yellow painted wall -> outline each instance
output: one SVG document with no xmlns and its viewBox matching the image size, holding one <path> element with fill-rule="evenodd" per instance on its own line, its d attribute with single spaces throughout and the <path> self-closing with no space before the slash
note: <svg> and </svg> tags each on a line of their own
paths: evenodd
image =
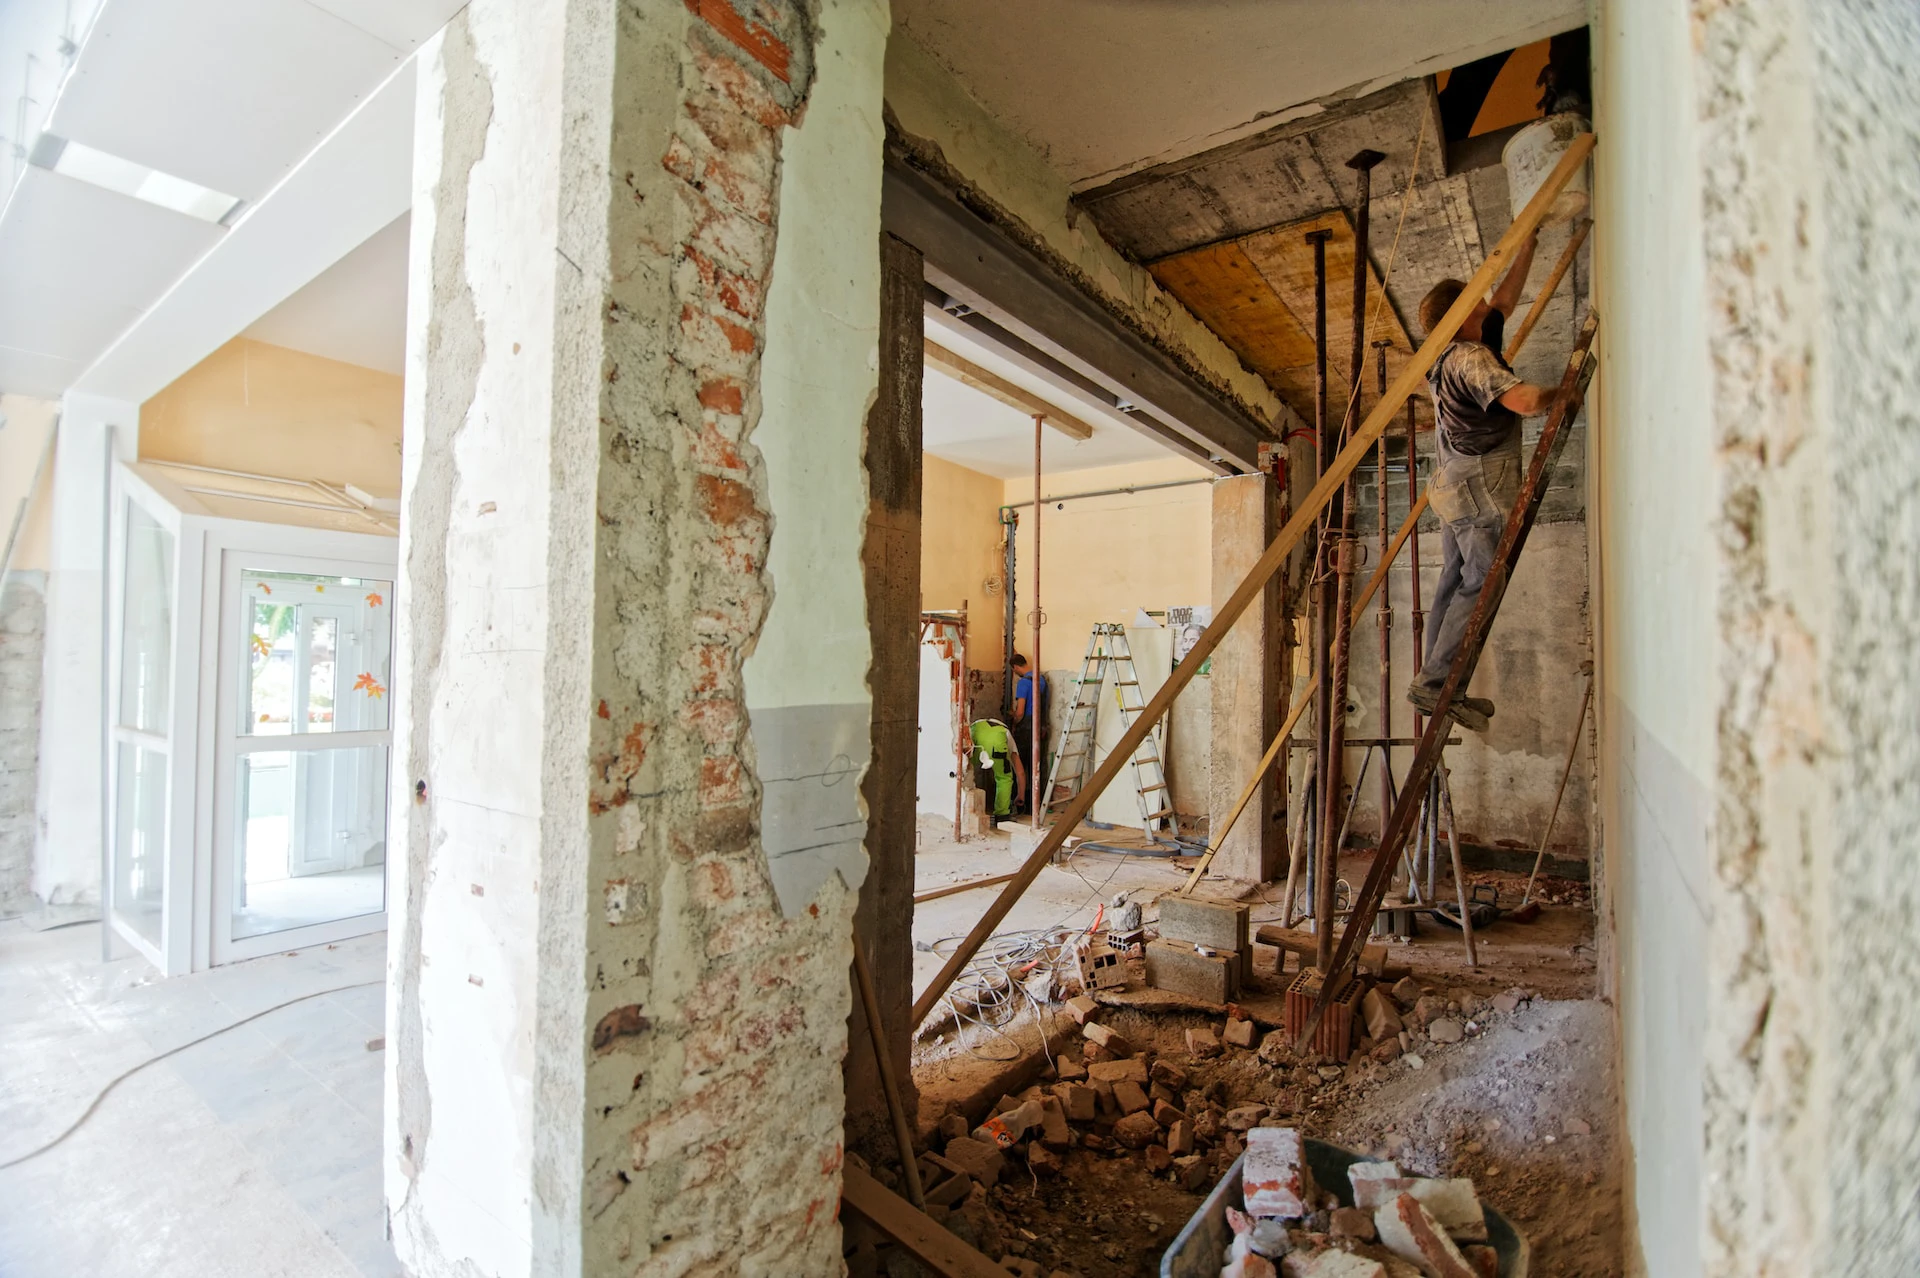
<svg viewBox="0 0 1920 1278">
<path fill-rule="evenodd" d="M 1112 621 L 1131 623 L 1137 609 L 1211 603 L 1211 485 L 1193 484 L 1182 487 L 1046 505 L 1041 517 L 1041 601 L 1046 620 L 1041 632 L 1041 659 L 1046 670 L 1079 667 L 1093 623 Z M 1070 472 L 1044 482 L 1043 491 L 1053 495 L 1210 476 L 1200 465 L 1170 458 L 1158 461 Z M 1020 510 L 1016 576 L 1018 622 L 1015 647 L 1031 657 L 1032 564 L 1032 508 Z M 1031 500 L 1033 482 L 1025 478 L 1005 481 L 1003 502 Z"/>
<path fill-rule="evenodd" d="M 1002 480 L 929 455 L 924 457 L 922 532 L 921 603 L 922 610 L 956 610 L 965 605 L 969 611 L 969 666 L 998 670 L 1003 640 L 1004 590 L 987 593 L 987 580 L 999 581 L 1005 569 L 998 509 L 1004 499 Z"/>
<path fill-rule="evenodd" d="M 10 563 L 11 570 L 45 570 L 47 563 L 50 523 L 53 458 L 47 455 L 45 467 L 41 469 L 42 458 L 57 421 L 58 406 L 56 402 L 18 395 L 0 395 L 0 410 L 7 422 L 0 430 L 0 538 L 6 537 L 39 470 L 39 484 L 32 494 L 21 523 Z"/>
<path fill-rule="evenodd" d="M 224 345 L 141 406 L 139 454 L 143 460 L 175 461 L 294 478 L 353 484 L 377 495 L 399 496 L 402 377 L 240 337 Z"/>
</svg>

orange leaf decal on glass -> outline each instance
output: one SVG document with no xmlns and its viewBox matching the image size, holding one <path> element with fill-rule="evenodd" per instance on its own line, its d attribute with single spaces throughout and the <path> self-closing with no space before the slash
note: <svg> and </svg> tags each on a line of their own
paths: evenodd
<svg viewBox="0 0 1920 1278">
<path fill-rule="evenodd" d="M 353 686 L 354 690 L 365 691 L 370 697 L 381 698 L 386 690 L 375 678 L 370 672 L 363 672 L 357 676 Z"/>
<path fill-rule="evenodd" d="M 256 583 L 263 593 L 270 595 L 273 593 L 269 584 L 263 582 Z"/>
<path fill-rule="evenodd" d="M 324 593 L 325 588 L 323 584 L 316 584 L 314 588 L 316 593 Z"/>
<path fill-rule="evenodd" d="M 250 637 L 252 649 L 257 655 L 266 656 L 270 654 L 271 648 L 266 638 L 258 633 L 254 633 Z"/>
<path fill-rule="evenodd" d="M 382 597 L 377 593 L 370 593 L 365 596 L 365 603 L 370 607 L 378 607 L 382 605 L 383 601 Z"/>
</svg>

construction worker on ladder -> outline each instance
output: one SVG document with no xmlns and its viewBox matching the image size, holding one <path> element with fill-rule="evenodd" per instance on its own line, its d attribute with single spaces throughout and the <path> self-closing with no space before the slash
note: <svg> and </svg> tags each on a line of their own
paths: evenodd
<svg viewBox="0 0 1920 1278">
<path fill-rule="evenodd" d="M 1435 410 L 1436 466 L 1428 487 L 1431 507 L 1442 524 L 1443 569 L 1426 623 L 1424 664 L 1406 692 L 1409 702 L 1431 715 L 1462 643 L 1522 480 L 1521 418 L 1547 412 L 1557 392 L 1552 388 L 1522 382 L 1502 356 L 1505 320 L 1516 307 L 1535 251 L 1532 235 L 1518 249 L 1512 267 L 1488 300 L 1479 302 L 1427 375 Z M 1431 333 L 1459 297 L 1465 283 L 1448 278 L 1429 291 L 1418 309 L 1422 328 Z M 1471 730 L 1485 732 L 1495 708 L 1489 699 L 1464 696 L 1464 688 L 1451 705 L 1452 718 Z"/>
</svg>

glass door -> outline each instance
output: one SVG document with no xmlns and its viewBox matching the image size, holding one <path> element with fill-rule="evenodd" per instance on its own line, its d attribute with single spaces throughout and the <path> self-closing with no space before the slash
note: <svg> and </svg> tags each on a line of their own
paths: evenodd
<svg viewBox="0 0 1920 1278">
<path fill-rule="evenodd" d="M 114 928 L 161 964 L 164 936 L 172 743 L 172 679 L 175 601 L 175 535 L 137 502 L 127 499 L 123 505 L 119 615 L 117 690 L 111 728 L 112 822 L 108 895 Z"/>
<path fill-rule="evenodd" d="M 306 572 L 236 562 L 226 574 L 232 603 L 220 644 L 232 711 L 221 715 L 216 806 L 226 816 L 216 852 L 214 959 L 215 963 L 384 927 L 386 879 L 386 811 L 392 618 L 391 580 L 342 571 Z"/>
</svg>

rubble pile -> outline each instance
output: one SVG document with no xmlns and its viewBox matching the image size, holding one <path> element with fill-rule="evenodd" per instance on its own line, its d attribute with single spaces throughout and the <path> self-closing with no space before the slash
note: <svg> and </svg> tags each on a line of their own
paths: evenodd
<svg viewBox="0 0 1920 1278">
<path fill-rule="evenodd" d="M 1498 1256 L 1489 1244 L 1486 1217 L 1471 1179 L 1407 1177 L 1395 1162 L 1356 1162 L 1348 1168 L 1353 1204 L 1345 1207 L 1340 1196 L 1315 1182 L 1307 1160 L 1305 1139 L 1295 1128 L 1273 1127 L 1250 1130 L 1241 1178 L 1246 1211 L 1227 1209 L 1233 1240 L 1224 1254 L 1220 1278 L 1498 1278 Z"/>
<path fill-rule="evenodd" d="M 1424 1068 L 1425 1058 L 1479 1035 L 1495 1018 L 1516 1011 L 1530 996 L 1520 989 L 1485 999 L 1464 989 L 1436 990 L 1410 979 L 1372 990 L 1360 1008 L 1366 1025 L 1355 1025 L 1356 1049 L 1345 1065 L 1315 1054 L 1295 1055 L 1283 1030 L 1262 1033 L 1254 1021 L 1230 1009 L 1227 1019 L 1186 1023 L 1108 1008 L 1086 994 L 1067 1000 L 1062 1010 L 1080 1026 L 1080 1052 L 1059 1057 L 1038 1083 L 999 1100 L 979 1121 L 951 1112 L 942 1121 L 932 1151 L 919 1158 L 930 1215 L 1011 1268 L 1020 1263 L 1021 1221 L 1047 1232 L 1050 1214 L 1041 1204 L 1112 1169 L 1155 1178 L 1171 1193 L 1205 1194 L 1244 1151 L 1395 1077 Z M 1356 1218 L 1343 1217 L 1318 1230 L 1343 1247 L 1362 1232 Z M 1038 1245 L 1030 1252 L 1113 1262 L 1098 1252 L 1105 1239 L 1086 1256 Z M 1300 1271 L 1335 1276 L 1376 1272 L 1331 1268 Z M 1162 1246 L 1182 1222 L 1175 1217 L 1158 1236 Z M 1317 1203 L 1304 1217 L 1316 1223 Z"/>
</svg>

